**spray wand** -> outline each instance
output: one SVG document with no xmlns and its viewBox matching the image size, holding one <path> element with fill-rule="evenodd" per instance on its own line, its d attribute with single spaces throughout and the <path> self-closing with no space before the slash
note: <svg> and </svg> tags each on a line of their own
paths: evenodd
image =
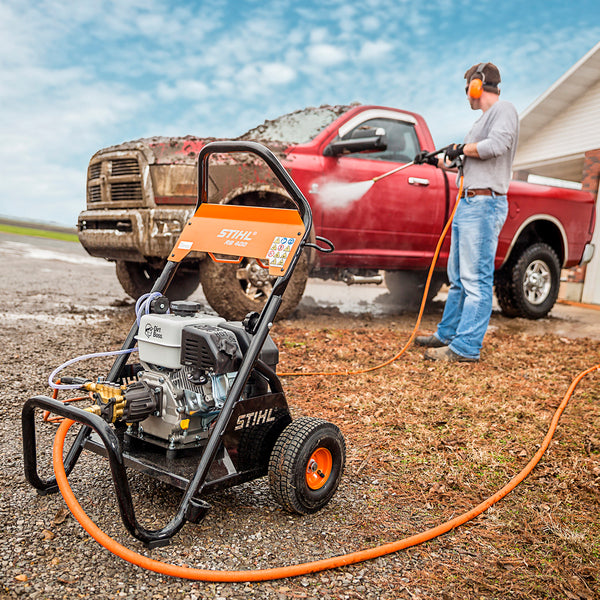
<svg viewBox="0 0 600 600">
<path fill-rule="evenodd" d="M 372 179 L 373 182 L 376 182 L 386 177 L 396 173 L 409 167 L 415 164 L 414 160 L 410 162 L 394 169 L 381 175 L 377 176 Z M 436 156 L 446 151 L 448 147 L 445 147 L 426 154 L 425 153 L 424 158 L 428 158 Z"/>
<path fill-rule="evenodd" d="M 356 201 L 366 194 L 373 185 L 381 179 L 405 169 L 415 164 L 421 164 L 412 161 L 383 174 L 367 180 L 349 183 L 333 182 L 326 183 L 319 188 L 318 184 L 310 193 L 317 193 L 324 202 L 324 207 L 328 209 L 345 208 L 351 203 Z M 423 160 L 436 156 L 446 151 L 447 147 L 428 153 L 422 154 Z"/>
</svg>

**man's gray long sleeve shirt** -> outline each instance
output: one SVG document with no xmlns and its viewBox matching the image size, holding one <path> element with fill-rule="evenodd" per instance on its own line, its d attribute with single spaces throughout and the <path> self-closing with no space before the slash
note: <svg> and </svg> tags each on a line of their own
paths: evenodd
<svg viewBox="0 0 600 600">
<path fill-rule="evenodd" d="M 465 189 L 491 188 L 494 192 L 503 195 L 507 193 L 512 173 L 512 164 L 516 150 L 519 131 L 519 119 L 516 109 L 510 102 L 498 100 L 477 120 L 465 138 L 464 143 L 477 143 L 477 151 L 480 158 L 466 157 L 464 165 L 464 185 Z"/>
</svg>

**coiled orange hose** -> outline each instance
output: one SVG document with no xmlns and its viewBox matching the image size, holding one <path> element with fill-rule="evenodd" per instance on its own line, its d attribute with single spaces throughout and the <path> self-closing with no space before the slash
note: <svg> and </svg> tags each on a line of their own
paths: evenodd
<svg viewBox="0 0 600 600">
<path fill-rule="evenodd" d="M 583 377 L 600 368 L 598 364 L 578 374 L 569 387 L 553 417 L 547 433 L 540 447 L 528 464 L 500 490 L 469 511 L 437 526 L 400 540 L 376 547 L 331 558 L 295 565 L 257 570 L 238 571 L 198 569 L 170 564 L 152 559 L 128 549 L 111 538 L 96 526 L 77 501 L 68 483 L 63 462 L 63 453 L 65 437 L 74 421 L 65 419 L 58 429 L 53 448 L 53 462 L 56 479 L 60 490 L 69 508 L 82 527 L 98 542 L 112 553 L 129 562 L 148 570 L 162 574 L 186 579 L 219 582 L 240 582 L 263 581 L 299 576 L 357 563 L 379 557 L 426 542 L 472 520 L 504 497 L 523 481 L 538 463 L 548 447 L 563 413 L 575 389 Z"/>
<path fill-rule="evenodd" d="M 294 577 L 354 564 L 386 555 L 423 543 L 448 532 L 475 518 L 507 495 L 524 480 L 538 463 L 549 446 L 561 416 L 579 382 L 588 374 L 600 368 L 600 363 L 578 374 L 572 382 L 555 413 L 540 448 L 524 468 L 501 489 L 469 511 L 430 529 L 397 541 L 360 551 L 325 559 L 294 565 L 257 570 L 237 571 L 200 569 L 175 565 L 155 560 L 135 552 L 118 543 L 100 529 L 89 517 L 78 502 L 71 489 L 64 469 L 63 456 L 65 436 L 75 421 L 65 419 L 59 427 L 55 437 L 53 449 L 53 464 L 57 483 L 67 505 L 82 527 L 99 543 L 114 554 L 127 561 L 148 570 L 170 576 L 193 580 L 220 582 L 242 582 L 263 581 Z M 377 366 L 355 371 L 307 373 L 287 373 L 280 376 L 335 375 L 346 375 L 366 373 L 385 367 L 398 359 L 408 348 L 415 336 L 421 320 L 432 275 L 443 242 L 455 214 L 462 192 L 462 176 L 459 192 L 451 215 L 438 241 L 428 276 L 417 322 L 409 339 L 404 346 L 395 356 Z"/>
</svg>

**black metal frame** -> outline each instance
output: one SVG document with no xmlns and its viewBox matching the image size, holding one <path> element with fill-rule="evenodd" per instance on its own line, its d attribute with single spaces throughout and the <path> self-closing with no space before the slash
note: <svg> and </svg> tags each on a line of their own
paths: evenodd
<svg viewBox="0 0 600 600">
<path fill-rule="evenodd" d="M 252 142 L 228 141 L 208 143 L 201 151 L 198 158 L 198 173 L 199 189 L 196 211 L 203 202 L 208 202 L 209 158 L 214 153 L 251 152 L 264 160 L 289 194 L 301 217 L 305 230 L 287 271 L 277 279 L 252 331 L 252 340 L 205 446 L 194 475 L 189 481 L 175 515 L 164 527 L 156 530 L 148 530 L 141 526 L 136 519 L 121 443 L 115 430 L 100 417 L 73 406 L 45 396 L 36 396 L 26 401 L 22 411 L 22 424 L 25 474 L 29 482 L 41 493 L 52 493 L 58 490 L 55 476 L 44 480 L 38 475 L 35 423 L 35 409 L 41 409 L 83 424 L 71 446 L 64 461 L 67 475 L 72 471 L 93 431 L 98 435 L 104 446 L 104 453 L 108 458 L 121 516 L 124 524 L 132 535 L 150 547 L 164 545 L 179 531 L 186 521 L 198 522 L 210 506 L 198 498 L 206 487 L 208 473 L 222 444 L 224 435 L 250 376 L 255 368 L 264 371 L 264 365 L 257 365 L 258 358 L 282 301 L 282 297 L 305 246 L 311 246 L 327 251 L 308 242 L 312 225 L 311 208 L 303 194 L 272 152 L 260 144 Z M 179 266 L 178 262 L 168 261 L 151 291 L 164 293 Z M 129 354 L 116 357 L 106 380 L 115 383 L 121 379 Z M 139 325 L 134 322 L 122 346 L 123 351 L 133 348 Z M 272 396 L 282 397 L 282 391 L 278 378 L 272 372 L 268 378 Z M 325 242 L 332 249 L 331 242 L 318 238 Z"/>
</svg>

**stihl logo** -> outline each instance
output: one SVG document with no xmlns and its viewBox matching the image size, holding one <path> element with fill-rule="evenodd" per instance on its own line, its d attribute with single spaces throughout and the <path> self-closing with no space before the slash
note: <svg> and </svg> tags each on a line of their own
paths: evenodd
<svg viewBox="0 0 600 600">
<path fill-rule="evenodd" d="M 263 410 L 249 413 L 239 416 L 236 422 L 235 430 L 238 430 L 268 423 L 275 421 L 275 418 L 272 414 L 274 409 L 270 408 Z"/>
<path fill-rule="evenodd" d="M 257 232 L 232 229 L 223 228 L 217 236 L 219 238 L 223 238 L 232 240 L 247 241 L 252 241 L 253 236 L 257 236 Z"/>
</svg>

